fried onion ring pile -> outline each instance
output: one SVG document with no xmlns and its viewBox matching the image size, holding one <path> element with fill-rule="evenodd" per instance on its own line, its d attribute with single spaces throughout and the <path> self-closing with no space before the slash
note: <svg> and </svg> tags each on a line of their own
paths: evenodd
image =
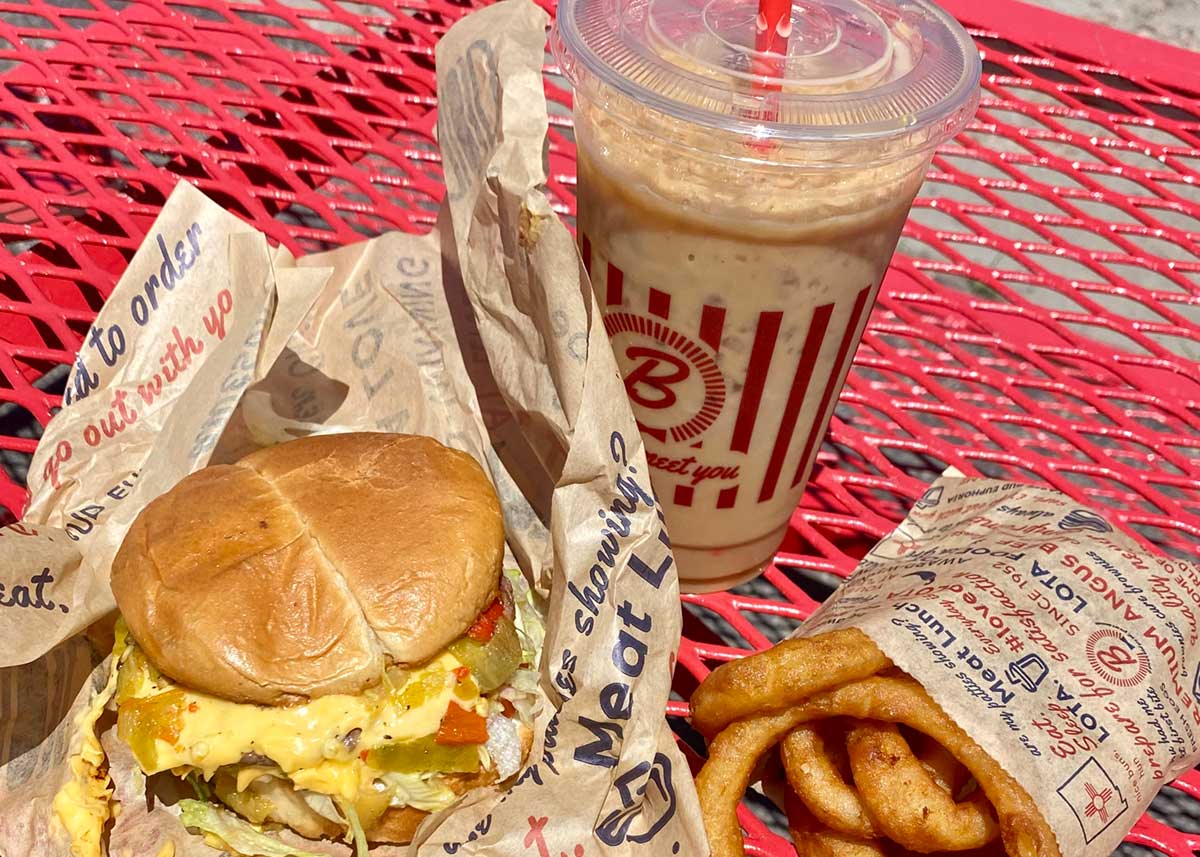
<svg viewBox="0 0 1200 857">
<path fill-rule="evenodd" d="M 1006 855 L 1010 857 L 1062 857 L 1055 837 L 1028 793 L 933 701 L 920 683 L 899 671 L 864 633 L 851 629 L 783 642 L 763 652 L 719 666 L 697 689 L 691 698 L 691 722 L 708 740 L 710 753 L 695 782 L 713 857 L 743 857 L 745 851 L 736 811 L 761 759 L 779 745 L 788 781 L 786 814 L 799 857 L 895 857 L 906 854 Z"/>
</svg>

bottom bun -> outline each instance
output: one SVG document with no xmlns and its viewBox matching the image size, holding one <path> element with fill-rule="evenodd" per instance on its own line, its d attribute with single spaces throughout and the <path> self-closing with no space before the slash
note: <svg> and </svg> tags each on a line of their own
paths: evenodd
<svg viewBox="0 0 1200 857">
<path fill-rule="evenodd" d="M 372 827 L 366 830 L 366 837 L 369 842 L 385 844 L 410 844 L 420 824 L 430 813 L 407 806 L 403 807 L 392 807 L 385 811 Z"/>
<path fill-rule="evenodd" d="M 372 843 L 405 845 L 411 843 L 420 824 L 430 813 L 411 807 L 390 807 L 373 825 L 365 831 L 367 840 Z M 447 786 L 458 795 L 493 784 L 498 778 L 495 770 L 490 769 L 467 775 L 456 775 L 447 777 Z M 522 759 L 526 759 L 532 747 L 533 731 L 521 724 L 519 730 L 522 746 Z"/>
</svg>

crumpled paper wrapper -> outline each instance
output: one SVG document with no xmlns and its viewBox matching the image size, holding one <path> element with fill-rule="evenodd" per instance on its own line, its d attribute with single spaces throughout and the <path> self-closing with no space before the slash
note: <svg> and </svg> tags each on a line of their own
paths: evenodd
<svg viewBox="0 0 1200 857">
<path fill-rule="evenodd" d="M 865 631 L 896 664 L 922 683 L 937 703 L 1028 791 L 1056 834 L 1065 857 L 1108 857 L 1161 788 L 1200 761 L 1200 574 L 1187 563 L 1148 553 L 1099 515 L 1051 488 L 945 475 L 925 492 L 905 521 L 864 558 L 853 575 L 801 628 L 801 637 L 852 626 Z"/>
<path fill-rule="evenodd" d="M 30 470 L 31 499 L 24 521 L 0 532 L 0 854 L 62 855 L 67 844 L 51 819 L 50 801 L 67 777 L 78 717 L 107 671 L 79 632 L 114 609 L 108 567 L 129 525 L 148 501 L 207 463 L 233 460 L 253 449 L 317 431 L 372 430 L 428 434 L 484 462 L 502 498 L 511 556 L 546 606 L 547 633 L 540 667 L 544 700 L 529 761 L 509 791 L 485 790 L 426 822 L 413 846 L 376 849 L 379 854 L 693 855 L 707 852 L 691 777 L 663 716 L 681 623 L 675 569 L 638 434 L 591 291 L 569 233 L 544 196 L 547 115 L 541 76 L 547 16 L 528 0 L 510 0 L 464 18 L 438 46 L 441 144 L 449 193 L 436 235 L 393 235 L 298 260 L 185 184 L 178 186 L 98 318 L 71 373 L 64 410 L 50 424 Z M 123 808 L 107 845 L 111 855 L 154 855 L 168 841 L 185 857 L 217 853 L 183 830 L 170 803 L 148 804 L 128 754 L 106 733 L 103 737 Z M 344 842 L 302 846 L 344 856 Z"/>
</svg>

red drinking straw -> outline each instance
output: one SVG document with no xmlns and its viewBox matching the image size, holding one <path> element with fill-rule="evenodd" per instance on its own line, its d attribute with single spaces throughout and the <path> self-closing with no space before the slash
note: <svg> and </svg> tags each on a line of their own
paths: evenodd
<svg viewBox="0 0 1200 857">
<path fill-rule="evenodd" d="M 757 24 L 756 50 L 762 53 L 778 54 L 780 59 L 786 55 L 791 28 L 791 0 L 759 0 L 759 12 Z"/>
<path fill-rule="evenodd" d="M 756 55 L 753 62 L 753 68 L 757 78 L 753 86 L 765 92 L 778 92 L 781 88 L 780 83 L 764 82 L 761 78 L 781 79 L 784 75 L 788 41 L 791 32 L 792 0 L 759 0 L 759 10 L 756 22 Z M 772 121 L 778 118 L 778 106 L 773 98 L 766 97 L 762 118 L 766 121 Z"/>
</svg>

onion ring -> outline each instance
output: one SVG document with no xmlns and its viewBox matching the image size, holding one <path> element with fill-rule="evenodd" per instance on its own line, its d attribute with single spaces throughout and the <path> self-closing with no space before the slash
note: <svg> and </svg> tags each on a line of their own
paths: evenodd
<svg viewBox="0 0 1200 857">
<path fill-rule="evenodd" d="M 872 815 L 883 834 L 904 847 L 916 852 L 959 851 L 982 847 L 998 836 L 997 822 L 983 793 L 977 790 L 965 802 L 957 803 L 952 795 L 936 781 L 913 753 L 908 743 L 895 726 L 868 722 L 852 728 L 847 735 L 847 750 L 856 786 L 862 799 L 873 811 Z"/>
<path fill-rule="evenodd" d="M 832 735 L 825 720 L 796 727 L 782 740 L 781 751 L 788 784 L 816 820 L 836 832 L 860 839 L 872 839 L 881 835 L 855 787 L 847 782 L 835 759 L 845 754 L 845 733 Z"/>
<path fill-rule="evenodd" d="M 852 776 L 847 751 L 847 729 L 837 718 L 802 724 L 789 732 L 780 745 L 788 783 L 803 806 L 819 825 L 856 840 L 887 836 L 915 851 L 962 850 L 968 840 L 974 849 L 996 839 L 997 827 L 991 808 L 982 792 L 978 791 L 969 773 L 948 750 L 921 732 L 911 737 L 919 752 L 910 749 L 909 741 L 892 726 L 864 725 L 857 729 L 865 743 L 887 744 L 886 748 L 873 747 L 878 757 L 863 765 L 877 770 Z M 914 783 L 904 781 L 895 767 L 881 770 L 884 751 L 904 766 L 903 771 Z M 970 797 L 964 800 L 958 794 L 967 781 L 972 783 Z M 854 776 L 872 778 L 865 788 L 860 789 Z"/>
<path fill-rule="evenodd" d="M 977 788 L 969 773 L 947 749 L 926 735 L 918 732 L 915 736 L 916 744 L 913 748 L 915 754 L 936 783 L 957 800 L 961 800 L 965 796 L 962 792 L 967 784 L 971 783 L 972 789 Z"/>
<path fill-rule="evenodd" d="M 785 806 L 789 827 L 798 857 L 888 857 L 880 843 L 869 839 L 859 839 L 825 828 L 796 793 L 788 789 L 785 801 Z"/>
<path fill-rule="evenodd" d="M 891 662 L 863 632 L 852 628 L 809 637 L 785 640 L 769 649 L 751 656 L 723 664 L 707 676 L 691 696 L 691 723 L 705 738 L 710 738 L 734 721 L 799 704 L 815 694 L 839 685 L 869 677 L 892 666 Z"/>
<path fill-rule="evenodd" d="M 1014 779 L 940 709 L 919 683 L 911 679 L 886 677 L 861 680 L 811 698 L 806 704 L 732 723 L 710 742 L 708 759 L 696 778 L 697 791 L 713 857 L 744 857 L 744 842 L 735 811 L 747 787 L 757 760 L 797 725 L 824 717 L 843 716 L 905 724 L 931 737 L 951 751 L 975 778 L 997 811 L 1002 838 L 1010 857 L 1062 857 L 1055 838 L 1032 799 Z"/>
<path fill-rule="evenodd" d="M 708 757 L 695 779 L 700 808 L 710 845 L 711 857 L 744 857 L 744 842 L 737 818 L 737 806 L 748 787 L 758 759 L 794 727 L 821 715 L 810 712 L 807 706 L 733 722 L 709 742 Z"/>
</svg>

